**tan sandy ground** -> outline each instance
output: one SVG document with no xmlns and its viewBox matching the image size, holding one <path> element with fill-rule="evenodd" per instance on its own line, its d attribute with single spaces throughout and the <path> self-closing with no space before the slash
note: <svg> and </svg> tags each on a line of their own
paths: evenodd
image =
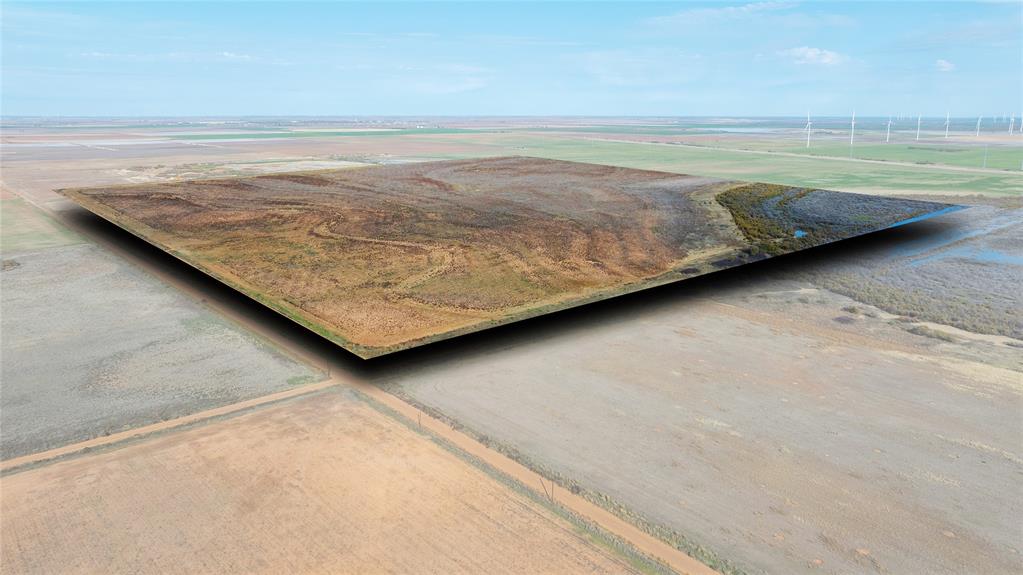
<svg viewBox="0 0 1023 575">
<path fill-rule="evenodd" d="M 254 572 L 417 573 L 611 573 L 634 572 L 624 561 L 593 544 L 575 526 L 369 406 L 350 391 L 333 390 L 191 429 L 158 437 L 120 448 L 3 477 L 0 521 L 3 573 L 250 573 Z"/>
<path fill-rule="evenodd" d="M 909 334 L 897 322 L 860 315 L 852 324 L 833 320 L 854 302 L 818 289 L 773 292 L 774 283 L 708 289 L 705 297 L 679 297 L 529 334 L 469 353 L 461 348 L 457 361 L 437 362 L 406 374 L 384 375 L 386 390 L 401 394 L 510 452 L 526 454 L 533 467 L 616 502 L 633 517 L 689 536 L 750 574 L 1015 574 L 1023 572 L 1021 514 L 1023 380 L 1020 371 L 995 365 L 1021 359 L 1017 348 L 981 341 L 955 344 Z"/>
</svg>

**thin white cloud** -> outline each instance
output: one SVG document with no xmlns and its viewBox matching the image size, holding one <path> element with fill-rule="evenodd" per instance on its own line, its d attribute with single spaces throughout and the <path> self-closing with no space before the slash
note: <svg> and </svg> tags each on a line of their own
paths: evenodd
<svg viewBox="0 0 1023 575">
<path fill-rule="evenodd" d="M 699 71 L 700 55 L 669 50 L 649 48 L 650 49 L 592 51 L 569 56 L 570 60 L 599 83 L 604 85 L 626 87 L 641 87 L 674 85 L 690 81 Z"/>
<path fill-rule="evenodd" d="M 471 41 L 476 41 L 494 45 L 515 46 L 538 46 L 569 47 L 582 46 L 582 42 L 527 36 L 523 36 L 492 34 L 486 35 L 475 35 L 467 37 Z"/>
<path fill-rule="evenodd" d="M 414 81 L 409 84 L 409 88 L 413 91 L 421 94 L 434 95 L 440 95 L 453 94 L 478 90 L 486 87 L 489 83 L 483 78 L 470 77 L 464 79 L 452 81 L 436 81 L 432 80 Z"/>
<path fill-rule="evenodd" d="M 278 58 L 264 58 L 245 53 L 229 51 L 209 52 L 177 52 L 155 53 L 117 53 L 97 51 L 78 52 L 77 57 L 88 59 L 121 62 L 166 62 L 173 63 L 177 62 L 196 63 L 241 63 L 245 62 L 284 65 L 289 62 Z"/>
<path fill-rule="evenodd" d="M 332 34 L 336 37 L 357 39 L 361 41 L 371 40 L 377 42 L 390 42 L 410 40 L 419 41 L 437 39 L 441 37 L 440 34 L 432 32 L 375 32 L 353 31 L 340 31 Z"/>
<path fill-rule="evenodd" d="M 804 65 L 808 64 L 813 65 L 832 66 L 840 64 L 848 61 L 848 57 L 842 54 L 829 50 L 814 47 L 802 46 L 779 51 L 778 55 L 791 60 L 794 64 Z"/>
<path fill-rule="evenodd" d="M 336 65 L 335 69 L 348 71 L 357 70 L 364 70 L 398 74 L 419 72 L 434 75 L 440 74 L 461 75 L 481 75 L 490 74 L 495 71 L 490 68 L 474 65 L 455 62 L 425 63 L 396 62 L 376 59 L 378 60 L 348 61 Z"/>
<path fill-rule="evenodd" d="M 439 71 L 452 74 L 476 75 L 488 74 L 494 72 L 489 68 L 479 66 L 455 63 L 442 63 L 435 65 L 435 69 L 439 70 Z"/>
<path fill-rule="evenodd" d="M 21 4 L 5 3 L 3 7 L 3 16 L 0 20 L 0 28 L 4 35 L 39 37 L 61 37 L 69 31 L 76 32 L 87 30 L 96 24 L 96 21 L 92 18 L 73 13 L 43 9 L 39 9 Z"/>
<path fill-rule="evenodd" d="M 458 62 L 424 62 L 390 61 L 376 56 L 362 60 L 351 60 L 340 63 L 333 67 L 337 70 L 359 75 L 361 82 L 378 86 L 382 89 L 407 91 L 427 95 L 442 95 L 462 93 L 482 89 L 489 85 L 495 70 L 486 67 Z"/>
<path fill-rule="evenodd" d="M 651 18 L 647 21 L 652 24 L 668 26 L 682 24 L 702 23 L 713 20 L 732 19 L 738 19 L 773 11 L 785 10 L 794 7 L 796 3 L 786 2 L 773 2 L 769 1 L 752 3 L 736 6 L 725 6 L 709 8 L 695 8 L 683 10 L 670 15 Z"/>
<path fill-rule="evenodd" d="M 250 61 L 254 60 L 254 57 L 248 54 L 245 54 L 227 51 L 219 52 L 219 56 L 225 60 L 232 61 Z"/>
<path fill-rule="evenodd" d="M 940 72 L 951 72 L 956 69 L 956 65 L 948 60 L 942 59 L 937 59 L 935 63 L 936 69 Z"/>
<path fill-rule="evenodd" d="M 702 30 L 714 30 L 714 34 L 741 33 L 745 32 L 742 28 L 724 26 L 728 24 L 750 23 L 763 30 L 816 28 L 829 27 L 847 27 L 855 24 L 855 19 L 843 14 L 795 11 L 799 4 L 792 2 L 766 1 L 736 5 L 685 9 L 668 15 L 647 18 L 643 22 L 651 31 L 670 34 L 698 32 Z"/>
<path fill-rule="evenodd" d="M 934 49 L 938 51 L 958 46 L 981 47 L 1020 50 L 1022 36 L 1019 29 L 1019 11 L 1014 17 L 1002 18 L 974 19 L 954 22 L 944 27 L 934 28 L 923 28 L 910 32 L 900 44 L 899 48 L 914 49 Z"/>
</svg>

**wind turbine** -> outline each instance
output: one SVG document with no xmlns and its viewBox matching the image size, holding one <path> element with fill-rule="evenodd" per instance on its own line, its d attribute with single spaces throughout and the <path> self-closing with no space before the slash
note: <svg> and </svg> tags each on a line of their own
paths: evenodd
<svg viewBox="0 0 1023 575">
<path fill-rule="evenodd" d="M 889 116 L 887 125 L 886 138 L 886 144 L 889 143 L 890 139 L 890 130 L 892 122 L 892 120 L 891 116 Z"/>
<path fill-rule="evenodd" d="M 922 115 L 918 114 L 918 118 L 916 134 L 916 141 L 919 141 L 920 137 L 921 121 L 921 116 Z"/>
<path fill-rule="evenodd" d="M 977 121 L 976 128 L 976 132 L 975 137 L 979 137 L 979 133 L 981 125 L 982 117 L 983 116 L 979 116 Z"/>
<path fill-rule="evenodd" d="M 1012 135 L 1014 128 L 1015 122 L 1015 118 L 1014 114 L 1010 117 L 1008 135 Z"/>
<path fill-rule="evenodd" d="M 850 143 L 850 155 L 852 154 L 851 149 L 854 143 L 855 129 L 856 122 L 855 121 L 855 109 L 852 114 L 851 122 Z"/>
<path fill-rule="evenodd" d="M 948 137 L 949 132 L 950 118 L 948 110 L 946 114 L 945 131 L 945 139 L 949 138 Z"/>
<path fill-rule="evenodd" d="M 809 110 L 807 113 L 807 122 L 805 127 L 806 131 L 806 148 L 810 148 L 811 131 L 812 125 Z"/>
</svg>

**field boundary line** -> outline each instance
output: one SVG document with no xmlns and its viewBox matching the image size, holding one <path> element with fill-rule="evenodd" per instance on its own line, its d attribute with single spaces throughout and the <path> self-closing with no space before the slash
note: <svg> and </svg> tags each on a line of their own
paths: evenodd
<svg viewBox="0 0 1023 575">
<path fill-rule="evenodd" d="M 498 451 L 490 448 L 468 435 L 453 428 L 445 422 L 371 383 L 358 380 L 346 381 L 352 387 L 392 410 L 414 424 L 448 442 L 494 469 L 518 481 L 527 488 L 571 511 L 624 541 L 641 553 L 662 563 L 681 575 L 720 575 L 720 573 L 677 548 L 650 534 L 592 502 L 565 489 L 559 490 L 552 498 L 538 487 L 551 480 Z"/>
<path fill-rule="evenodd" d="M 87 450 L 119 443 L 124 441 L 178 428 L 206 420 L 231 414 L 278 401 L 312 393 L 342 384 L 334 378 L 316 383 L 309 384 L 198 412 L 179 417 L 47 450 L 17 457 L 0 462 L 0 474 L 23 466 L 45 462 Z"/>
</svg>

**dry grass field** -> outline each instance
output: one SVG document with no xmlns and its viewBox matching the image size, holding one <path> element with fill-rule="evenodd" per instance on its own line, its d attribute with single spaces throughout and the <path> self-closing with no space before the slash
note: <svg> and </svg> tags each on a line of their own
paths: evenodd
<svg viewBox="0 0 1023 575">
<path fill-rule="evenodd" d="M 600 165 L 520 157 L 504 157 L 182 182 L 65 190 L 66 196 L 365 358 L 515 320 L 877 230 L 914 217 L 950 208 L 945 204 L 873 197 L 764 184 L 754 184 Z"/>
<path fill-rule="evenodd" d="M 594 544 L 586 530 L 476 468 L 449 451 L 370 406 L 351 391 L 335 389 L 225 420 L 8 476 L 2 480 L 2 573 L 581 573 L 637 573 L 629 558 Z"/>
</svg>

